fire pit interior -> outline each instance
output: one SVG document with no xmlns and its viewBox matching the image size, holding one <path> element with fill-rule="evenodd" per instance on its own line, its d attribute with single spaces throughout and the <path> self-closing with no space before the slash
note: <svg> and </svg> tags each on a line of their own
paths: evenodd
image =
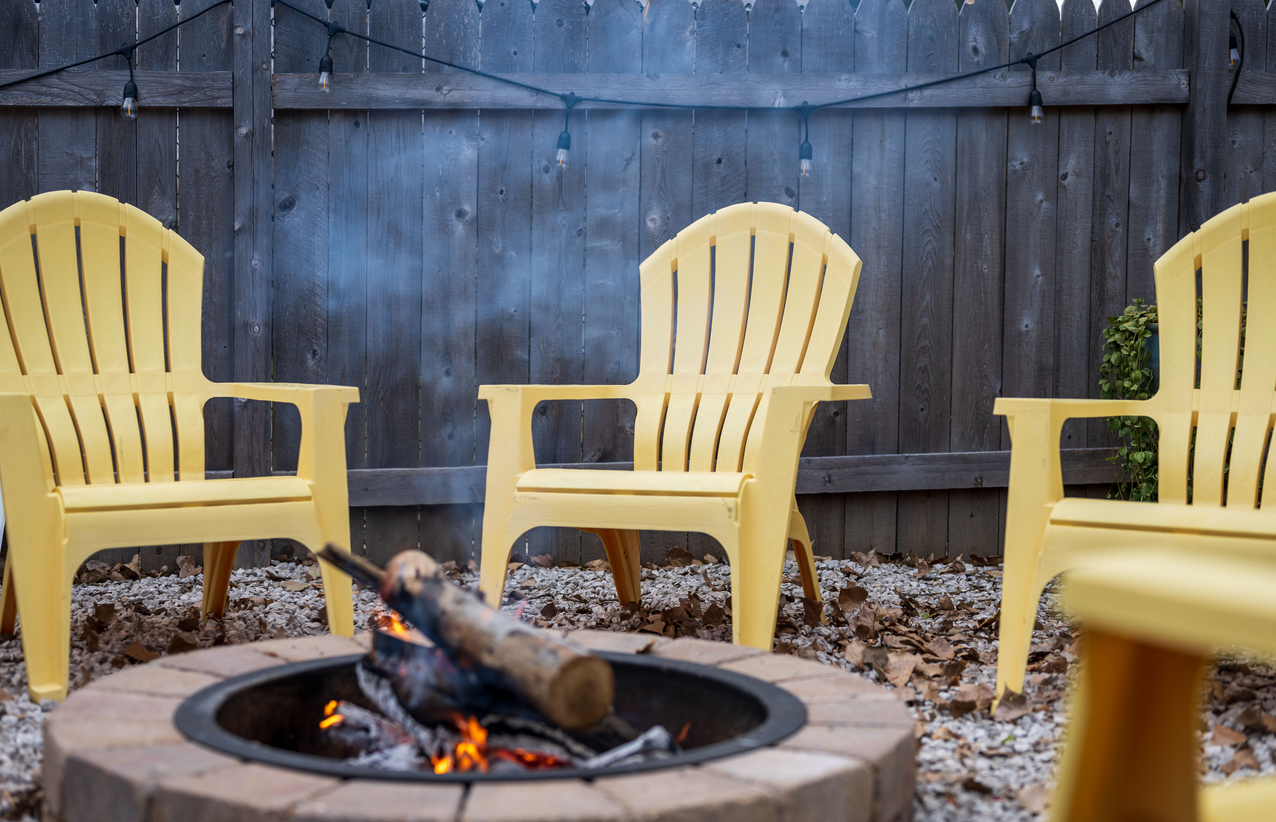
<svg viewBox="0 0 1276 822">
<path fill-rule="evenodd" d="M 357 681 L 356 669 L 361 657 L 357 655 L 289 664 L 250 673 L 204 689 L 185 701 L 174 717 L 178 728 L 192 740 L 239 758 L 339 777 L 461 782 L 601 776 L 679 766 L 732 755 L 773 744 L 798 731 L 807 720 L 804 705 L 787 691 L 753 678 L 705 666 L 638 655 L 602 653 L 615 671 L 614 716 L 639 732 L 661 725 L 682 738 L 675 755 L 587 770 L 572 767 L 517 772 L 400 770 L 356 764 L 319 728 L 333 700 L 373 710 Z M 589 734 L 572 734 L 588 742 Z"/>
</svg>

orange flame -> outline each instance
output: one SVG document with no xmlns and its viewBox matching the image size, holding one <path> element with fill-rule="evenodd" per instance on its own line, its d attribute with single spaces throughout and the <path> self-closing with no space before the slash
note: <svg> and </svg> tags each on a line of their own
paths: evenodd
<svg viewBox="0 0 1276 822">
<path fill-rule="evenodd" d="M 319 724 L 320 729 L 326 729 L 338 724 L 344 720 L 344 716 L 336 712 L 338 705 L 338 700 L 330 700 L 324 707 L 323 711 L 325 718 Z"/>
<path fill-rule="evenodd" d="M 402 636 L 410 633 L 410 629 L 403 623 L 399 615 L 391 609 L 387 609 L 386 611 L 378 615 L 378 627 L 382 630 L 395 635 Z"/>
</svg>

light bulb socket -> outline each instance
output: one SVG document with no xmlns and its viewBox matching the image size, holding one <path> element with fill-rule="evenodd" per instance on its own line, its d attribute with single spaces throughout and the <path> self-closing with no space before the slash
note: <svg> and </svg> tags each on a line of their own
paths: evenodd
<svg viewBox="0 0 1276 822">
<path fill-rule="evenodd" d="M 565 130 L 558 136 L 557 147 L 559 151 L 568 151 L 571 147 L 571 134 Z"/>
<path fill-rule="evenodd" d="M 319 60 L 319 72 L 322 73 L 326 72 L 330 74 L 333 72 L 333 61 L 330 54 L 326 54 Z"/>
<path fill-rule="evenodd" d="M 1042 97 L 1038 89 L 1033 88 L 1030 93 L 1029 105 L 1035 108 L 1039 108 L 1043 106 L 1043 102 Z"/>
<path fill-rule="evenodd" d="M 130 79 L 125 84 L 122 96 L 124 98 L 131 98 L 135 100 L 139 98 L 138 90 L 134 81 Z"/>
<path fill-rule="evenodd" d="M 813 152 L 812 147 L 809 141 L 804 140 L 799 149 L 799 159 L 802 160 L 809 161 L 813 159 Z"/>
</svg>

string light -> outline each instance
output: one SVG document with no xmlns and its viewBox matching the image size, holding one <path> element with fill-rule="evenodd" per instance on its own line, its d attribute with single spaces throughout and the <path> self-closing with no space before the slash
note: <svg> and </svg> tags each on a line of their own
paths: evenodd
<svg viewBox="0 0 1276 822">
<path fill-rule="evenodd" d="M 1234 69 L 1240 60 L 1240 54 L 1238 41 L 1235 33 L 1229 32 L 1229 69 Z"/>
<path fill-rule="evenodd" d="M 1030 114 L 1031 124 L 1040 125 L 1044 120 L 1043 102 L 1042 97 L 1037 87 L 1037 62 L 1039 55 L 1029 54 L 1023 60 L 1031 67 L 1032 79 L 1032 88 L 1029 96 Z"/>
<path fill-rule="evenodd" d="M 138 113 L 138 91 L 134 80 L 133 67 L 133 47 L 123 47 L 117 52 L 126 58 L 129 71 L 129 78 L 124 87 L 122 95 L 121 113 L 124 118 L 130 120 L 136 120 Z"/>
<path fill-rule="evenodd" d="M 571 136 L 569 132 L 569 119 L 571 110 L 580 99 L 573 92 L 562 96 L 565 106 L 564 129 L 558 138 L 555 162 L 559 168 L 567 168 L 571 144 Z"/>
<path fill-rule="evenodd" d="M 809 140 L 809 118 L 810 106 L 804 101 L 800 108 L 804 126 L 804 138 L 799 147 L 799 172 L 801 177 L 809 177 L 812 169 L 813 150 Z"/>
</svg>

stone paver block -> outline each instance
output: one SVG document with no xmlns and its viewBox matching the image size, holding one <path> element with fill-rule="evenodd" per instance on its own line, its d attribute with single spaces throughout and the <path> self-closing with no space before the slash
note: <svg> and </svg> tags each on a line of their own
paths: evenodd
<svg viewBox="0 0 1276 822">
<path fill-rule="evenodd" d="M 594 784 L 613 797 L 632 812 L 634 818 L 648 822 L 774 822 L 779 818 L 779 810 L 766 790 L 760 786 L 743 783 L 714 774 L 703 768 L 689 767 L 671 771 L 662 771 L 596 779 Z"/>
<path fill-rule="evenodd" d="M 465 789 L 460 785 L 440 785 L 413 784 L 364 779 L 346 782 L 331 792 L 320 795 L 301 804 L 290 818 L 291 822 L 330 822 L 335 819 L 344 822 L 452 822 L 456 819 Z"/>
<path fill-rule="evenodd" d="M 836 669 L 818 662 L 788 655 L 770 654 L 762 654 L 720 664 L 720 668 L 753 677 L 767 682 L 776 683 L 823 677 L 839 673 Z"/>
<path fill-rule="evenodd" d="M 152 802 L 150 822 L 255 822 L 276 819 L 295 806 L 337 787 L 339 780 L 258 764 L 239 764 L 226 769 L 201 774 L 175 777 L 160 780 Z"/>
<path fill-rule="evenodd" d="M 711 761 L 703 766 L 705 771 L 750 784 L 763 785 L 772 792 L 784 812 L 778 819 L 788 822 L 803 820 L 826 822 L 869 822 L 873 808 L 874 789 L 872 768 L 861 760 L 814 752 L 769 748 L 740 756 Z"/>
<path fill-rule="evenodd" d="M 653 656 L 715 666 L 750 657 L 766 654 L 766 651 L 752 647 L 690 638 L 681 638 L 661 643 L 650 651 Z"/>
<path fill-rule="evenodd" d="M 855 728 L 844 726 L 809 725 L 779 744 L 786 749 L 819 751 L 854 757 L 870 762 L 873 766 L 876 790 L 874 819 L 884 822 L 895 819 L 911 808 L 915 777 L 913 762 L 917 743 L 910 728 Z"/>
<path fill-rule="evenodd" d="M 650 633 L 633 633 L 587 630 L 578 630 L 567 634 L 566 638 L 590 650 L 623 653 L 649 653 L 658 645 L 669 641 Z"/>
<path fill-rule="evenodd" d="M 502 783 L 473 783 L 465 803 L 460 822 L 559 822 L 604 822 L 627 819 L 625 808 L 606 792 L 580 779 Z"/>
<path fill-rule="evenodd" d="M 55 815 L 61 812 L 63 769 L 69 755 L 98 748 L 117 750 L 123 748 L 153 745 L 182 744 L 184 739 L 174 726 L 170 717 L 155 719 L 109 715 L 96 717 L 69 717 L 61 721 L 55 719 L 59 711 L 55 710 L 45 721 L 43 735 L 42 773 L 47 806 Z"/>
<path fill-rule="evenodd" d="M 223 679 L 281 664 L 280 659 L 259 652 L 247 646 L 225 646 L 216 648 L 164 657 L 154 663 L 159 666 L 205 674 Z"/>
<path fill-rule="evenodd" d="M 190 743 L 114 749 L 92 749 L 72 754 L 63 764 L 62 794 L 60 806 L 68 818 L 106 820 L 113 822 L 139 822 L 145 818 L 148 800 L 156 781 L 164 777 L 203 773 L 236 766 L 238 761 Z"/>
<path fill-rule="evenodd" d="M 898 701 L 897 697 L 892 693 L 864 678 L 848 673 L 833 673 L 822 677 L 789 681 L 782 684 L 783 688 L 809 705 L 824 702 L 852 699 L 876 699 Z"/>
<path fill-rule="evenodd" d="M 368 643 L 337 635 L 326 634 L 295 639 L 275 640 L 252 645 L 254 650 L 285 662 L 304 661 L 322 658 L 368 653 Z"/>
<path fill-rule="evenodd" d="M 853 699 L 837 702 L 818 702 L 807 705 L 808 723 L 815 725 L 844 725 L 848 726 L 910 728 L 914 727 L 915 722 L 904 703 L 888 699 Z"/>
<path fill-rule="evenodd" d="M 127 668 L 93 683 L 93 691 L 108 691 L 184 698 L 221 680 L 217 677 L 151 664 Z"/>
<path fill-rule="evenodd" d="M 93 688 L 88 688 L 73 693 L 45 719 L 47 723 L 59 723 L 111 715 L 119 717 L 137 717 L 170 719 L 183 699 L 178 696 L 161 696 Z"/>
</svg>

